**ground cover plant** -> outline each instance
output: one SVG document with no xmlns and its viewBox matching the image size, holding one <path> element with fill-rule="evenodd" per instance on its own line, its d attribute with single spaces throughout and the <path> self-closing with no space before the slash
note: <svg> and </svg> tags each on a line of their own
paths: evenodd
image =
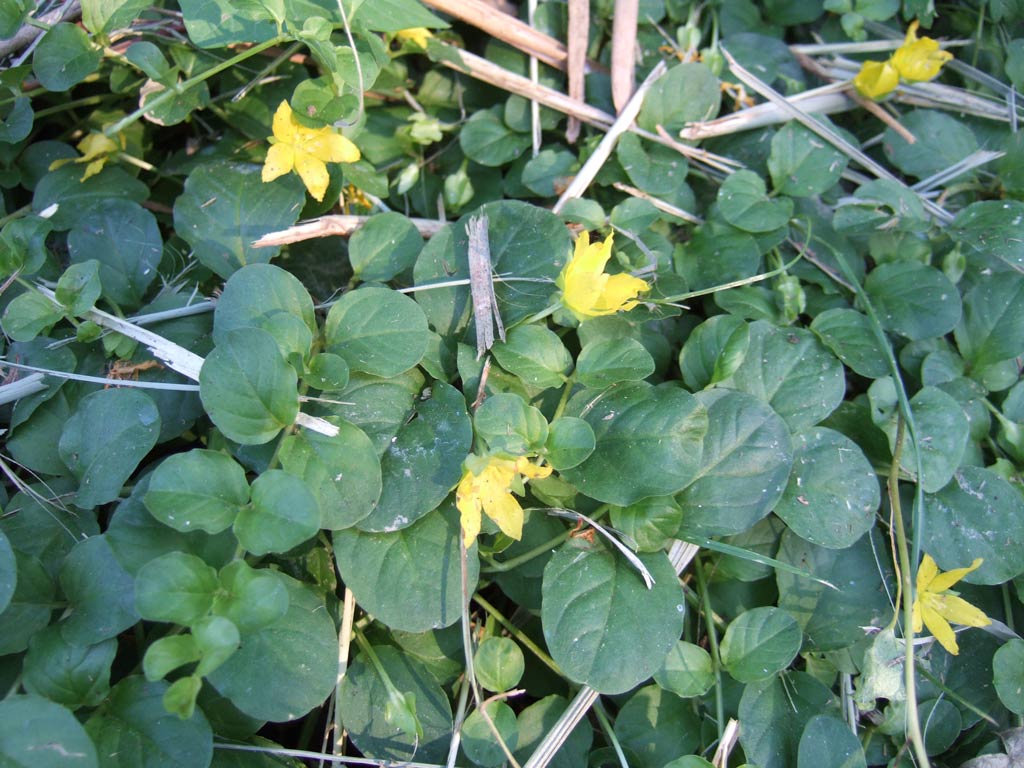
<svg viewBox="0 0 1024 768">
<path fill-rule="evenodd" d="M 0 550 L 0 750 L 4 764 L 42 766 L 244 766 L 354 764 L 818 768 L 868 766 L 1015 766 L 1024 758 L 1024 641 L 1017 634 L 1024 583 L 1024 381 L 1024 150 L 1016 94 L 1024 85 L 1024 5 L 1013 0 L 936 4 L 922 0 L 534 2 L 511 6 L 474 0 L 84 0 L 80 3 L 0 0 L 0 257 L 3 348 Z"/>
</svg>

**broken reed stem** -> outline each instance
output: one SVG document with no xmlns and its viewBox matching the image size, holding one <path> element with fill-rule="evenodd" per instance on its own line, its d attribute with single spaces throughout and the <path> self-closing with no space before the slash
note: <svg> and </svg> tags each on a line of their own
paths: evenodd
<svg viewBox="0 0 1024 768">
<path fill-rule="evenodd" d="M 332 214 L 305 221 L 283 230 L 267 233 L 252 243 L 253 247 L 273 247 L 316 238 L 332 236 L 349 236 L 362 226 L 371 216 Z M 437 234 L 446 222 L 431 219 L 411 218 L 410 220 L 422 237 L 428 238 Z"/>
<path fill-rule="evenodd" d="M 494 288 L 488 233 L 489 220 L 486 215 L 470 216 L 466 226 L 468 241 L 468 258 L 470 277 L 470 288 L 476 332 L 477 361 L 494 345 L 494 326 L 496 326 L 499 339 L 505 342 L 505 330 L 500 314 Z"/>
<path fill-rule="evenodd" d="M 585 102 L 585 70 L 589 31 L 590 9 L 589 0 L 568 0 L 567 53 L 567 89 L 569 98 L 580 102 Z M 569 115 L 566 130 L 566 139 L 569 144 L 575 143 L 580 133 L 581 123 L 575 116 Z"/>
</svg>

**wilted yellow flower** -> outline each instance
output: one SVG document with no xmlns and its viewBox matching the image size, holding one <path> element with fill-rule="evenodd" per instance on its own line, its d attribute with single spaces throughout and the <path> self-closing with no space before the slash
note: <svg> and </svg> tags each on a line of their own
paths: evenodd
<svg viewBox="0 0 1024 768">
<path fill-rule="evenodd" d="M 602 242 L 591 244 L 588 232 L 583 231 L 576 242 L 573 256 L 563 269 L 555 283 L 562 291 L 562 303 L 581 321 L 594 317 L 608 315 L 621 311 L 628 311 L 637 305 L 636 297 L 651 288 L 644 280 L 625 274 L 605 274 L 604 269 L 612 253 L 612 234 Z"/>
<path fill-rule="evenodd" d="M 86 164 L 85 172 L 80 180 L 83 182 L 87 179 L 100 173 L 109 159 L 125 148 L 124 137 L 118 133 L 118 142 L 100 132 L 90 132 L 76 146 L 83 156 L 75 159 L 64 158 L 53 161 L 49 166 L 49 170 L 54 170 L 70 162 L 78 164 Z"/>
<path fill-rule="evenodd" d="M 917 571 L 916 595 L 912 610 L 913 631 L 917 634 L 924 624 L 935 638 L 950 654 L 957 655 L 959 650 L 954 632 L 950 626 L 950 622 L 973 627 L 987 626 L 992 622 L 983 612 L 948 589 L 983 563 L 982 558 L 975 559 L 969 567 L 956 569 L 940 574 L 937 565 L 931 556 L 925 554 Z"/>
<path fill-rule="evenodd" d="M 287 101 L 282 101 L 273 117 L 273 136 L 268 139 L 272 142 L 262 172 L 262 182 L 269 182 L 295 169 L 311 195 L 318 201 L 322 201 L 329 182 L 329 175 L 325 163 L 351 163 L 360 160 L 360 151 L 354 143 L 329 127 L 315 129 L 307 128 L 296 120 Z"/>
<path fill-rule="evenodd" d="M 942 66 L 954 57 L 950 52 L 940 50 L 938 42 L 930 38 L 917 36 L 919 22 L 915 20 L 908 28 L 904 42 L 886 62 L 870 61 L 864 62 L 860 71 L 854 79 L 854 85 L 863 96 L 874 99 L 878 99 L 894 90 L 901 79 L 907 82 L 920 82 L 929 80 L 937 76 Z"/>
<path fill-rule="evenodd" d="M 465 546 L 469 548 L 480 532 L 482 511 L 496 523 L 503 533 L 516 540 L 522 538 L 523 510 L 512 494 L 513 490 L 520 494 L 524 493 L 522 478 L 545 478 L 551 474 L 551 467 L 534 465 L 525 456 L 513 460 L 494 457 L 483 458 L 472 456 L 467 461 L 467 468 L 456 490 L 456 505 L 459 510 Z"/>
<path fill-rule="evenodd" d="M 401 30 L 395 33 L 395 37 L 401 42 L 412 42 L 421 48 L 426 49 L 428 39 L 434 36 L 429 29 L 422 27 L 417 27 L 415 28 L 409 28 Z"/>
</svg>

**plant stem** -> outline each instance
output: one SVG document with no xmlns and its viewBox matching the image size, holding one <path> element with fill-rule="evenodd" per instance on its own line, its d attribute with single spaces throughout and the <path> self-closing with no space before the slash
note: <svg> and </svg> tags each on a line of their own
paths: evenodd
<svg viewBox="0 0 1024 768">
<path fill-rule="evenodd" d="M 474 601 L 497 620 L 515 639 L 533 653 L 543 663 L 559 676 L 563 675 L 561 670 L 551 657 L 520 629 L 514 625 L 491 604 L 477 593 L 473 597 Z"/>
<path fill-rule="evenodd" d="M 715 678 L 715 694 L 716 722 L 719 740 L 721 740 L 724 729 L 724 703 L 722 689 L 721 664 L 716 627 L 710 617 L 714 615 L 708 591 L 704 565 L 699 555 L 694 561 L 694 572 L 696 576 L 698 591 L 701 597 L 710 652 L 712 659 Z"/>
</svg>

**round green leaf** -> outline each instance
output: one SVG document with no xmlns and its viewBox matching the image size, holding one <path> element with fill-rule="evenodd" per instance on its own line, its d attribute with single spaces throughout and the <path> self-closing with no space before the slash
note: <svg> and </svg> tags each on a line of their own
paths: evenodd
<svg viewBox="0 0 1024 768">
<path fill-rule="evenodd" d="M 480 683 L 485 689 L 495 692 L 503 692 L 514 688 L 519 682 L 523 674 L 525 663 L 523 652 L 513 639 L 502 637 L 489 637 L 482 642 L 474 655 L 474 670 Z"/>
<path fill-rule="evenodd" d="M 691 704 L 655 685 L 648 685 L 638 690 L 620 709 L 614 725 L 614 731 L 621 744 L 637 757 L 637 765 L 641 768 L 660 768 L 680 755 L 693 752 L 700 744 L 700 721 Z"/>
<path fill-rule="evenodd" d="M 192 625 L 191 630 L 201 657 L 194 673 L 197 677 L 207 676 L 227 660 L 240 647 L 241 637 L 238 627 L 230 620 L 222 616 L 207 616 Z"/>
<path fill-rule="evenodd" d="M 956 242 L 965 244 L 978 254 L 1000 264 L 1003 272 L 1008 267 L 1012 270 L 1019 271 L 1024 268 L 1024 243 L 1019 236 L 1019 223 L 1024 215 L 1024 202 L 1015 200 L 977 202 L 969 205 L 960 212 L 946 230 Z"/>
<path fill-rule="evenodd" d="M 213 336 L 216 344 L 223 343 L 228 332 L 245 328 L 259 328 L 264 319 L 280 311 L 300 319 L 312 333 L 318 333 L 312 299 L 302 283 L 290 273 L 274 265 L 268 264 L 249 264 L 234 272 L 227 281 L 215 307 Z"/>
<path fill-rule="evenodd" d="M 321 514 L 318 502 L 303 480 L 283 470 L 267 470 L 255 479 L 251 487 L 251 504 L 240 510 L 233 524 L 233 530 L 241 545 L 250 553 L 256 555 L 285 552 L 311 538 L 319 531 Z"/>
<path fill-rule="evenodd" d="M 114 2 L 89 2 L 82 8 L 82 21 L 86 28 L 94 34 L 107 34 L 116 30 L 129 27 L 139 13 L 149 6 L 147 0 L 114 0 Z"/>
<path fill-rule="evenodd" d="M 772 607 L 760 607 L 745 612 L 730 623 L 720 645 L 720 651 L 723 665 L 732 677 L 744 684 L 767 679 L 787 668 L 800 650 L 803 633 L 795 620 L 788 612 Z"/>
<path fill-rule="evenodd" d="M 293 424 L 299 409 L 296 372 L 282 357 L 278 344 L 268 332 L 253 328 L 228 331 L 222 341 L 205 359 L 199 378 L 201 400 L 212 421 L 229 438 L 244 445 L 256 445 L 268 442 L 283 428 Z"/>
<path fill-rule="evenodd" d="M 382 716 L 383 703 L 389 700 L 388 687 L 373 665 L 361 653 L 349 668 L 341 685 L 338 700 L 341 716 L 353 742 L 363 755 L 374 759 L 398 761 L 412 760 L 441 763 L 446 759 L 452 730 L 452 714 L 448 697 L 427 669 L 412 657 L 387 646 L 375 646 L 374 651 L 379 663 L 398 692 L 414 698 L 416 721 L 422 726 L 423 737 L 417 740 Z"/>
<path fill-rule="evenodd" d="M 757 233 L 770 232 L 783 226 L 789 221 L 793 211 L 793 202 L 787 198 L 772 199 L 768 197 L 763 179 L 754 172 L 746 170 L 740 170 L 727 176 L 718 192 L 717 202 L 722 215 L 730 224 L 744 231 Z"/>
<path fill-rule="evenodd" d="M 964 466 L 955 473 L 952 481 L 937 493 L 925 496 L 929 512 L 928 524 L 924 532 L 924 548 L 944 571 L 969 566 L 975 558 L 984 558 L 981 567 L 965 576 L 964 581 L 977 584 L 1000 584 L 1024 572 L 1024 499 L 1008 482 L 991 470 L 979 467 Z"/>
<path fill-rule="evenodd" d="M 110 638 L 97 644 L 83 646 L 68 642 L 63 636 L 59 625 L 51 625 L 32 637 L 24 662 L 22 681 L 26 691 L 46 698 L 75 710 L 84 707 L 94 707 L 100 704 L 109 691 L 111 666 L 117 649 L 116 639 Z"/>
<path fill-rule="evenodd" d="M 574 166 L 578 166 L 578 161 L 576 155 L 566 150 L 545 149 L 529 160 L 523 168 L 521 179 L 522 183 L 532 192 L 541 197 L 555 197 L 560 189 L 564 189 L 567 182 L 572 178 Z"/>
<path fill-rule="evenodd" d="M 740 742 L 747 758 L 761 768 L 792 768 L 797 764 L 800 739 L 808 722 L 832 703 L 833 697 L 828 689 L 807 673 L 793 672 L 766 681 L 750 684 L 745 687 L 739 705 L 739 718 L 747 727 L 740 729 Z"/>
<path fill-rule="evenodd" d="M 497 740 L 491 726 L 484 718 L 480 710 L 473 710 L 466 719 L 461 730 L 463 752 L 474 764 L 487 768 L 494 768 L 506 762 L 505 752 Z M 518 725 L 515 713 L 504 701 L 494 701 L 484 705 L 491 722 L 509 750 L 515 750 L 518 739 Z"/>
<path fill-rule="evenodd" d="M 381 465 L 371 441 L 362 430 L 347 422 L 334 420 L 339 429 L 339 435 L 330 437 L 307 431 L 287 436 L 282 442 L 279 451 L 279 459 L 284 470 L 302 479 L 318 498 L 320 509 L 319 527 L 333 530 L 350 527 L 362 520 L 374 510 L 381 493 Z"/>
<path fill-rule="evenodd" d="M 1024 640 L 1015 637 L 997 650 L 993 658 L 993 680 L 1000 700 L 1007 709 L 1016 714 L 1024 714 Z"/>
<path fill-rule="evenodd" d="M 174 454 L 163 461 L 151 476 L 148 490 L 143 500 L 151 515 L 181 533 L 199 529 L 213 535 L 229 528 L 242 505 L 249 502 L 249 488 L 244 469 L 227 454 L 199 448 L 187 452 Z"/>
<path fill-rule="evenodd" d="M 825 547 L 840 549 L 850 546 L 873 526 L 881 498 L 877 475 L 857 444 L 841 433 L 825 428 L 815 428 L 794 437 L 795 453 L 792 473 L 785 491 L 773 509 L 796 534 L 807 540 Z"/>
<path fill-rule="evenodd" d="M 679 356 L 679 366 L 684 381 L 689 389 L 695 392 L 731 376 L 744 360 L 749 342 L 749 326 L 742 318 L 732 315 L 715 315 L 697 326 L 688 337 Z"/>
<path fill-rule="evenodd" d="M 387 281 L 412 268 L 424 243 L 423 237 L 408 218 L 395 212 L 385 212 L 370 217 L 350 238 L 348 254 L 355 278 L 363 282 L 378 281 Z"/>
<path fill-rule="evenodd" d="M 712 688 L 715 681 L 713 664 L 709 653 L 698 645 L 680 640 L 668 654 L 660 670 L 654 673 L 654 680 L 663 688 L 683 698 L 691 698 L 701 696 Z"/>
<path fill-rule="evenodd" d="M 953 330 L 960 321 L 962 308 L 959 291 L 941 271 L 918 262 L 898 261 L 880 265 L 869 273 L 865 282 L 865 289 L 877 312 L 884 328 L 912 340 L 919 340 L 942 336 Z"/>
<path fill-rule="evenodd" d="M 53 609 L 53 601 L 56 590 L 55 585 L 40 562 L 36 557 L 14 550 L 18 578 L 15 590 L 7 607 L 0 615 L 0 656 L 19 652 L 28 647 L 30 639 L 49 624 Z"/>
<path fill-rule="evenodd" d="M 159 413 L 151 398 L 139 389 L 107 389 L 94 392 L 81 400 L 65 425 L 59 441 L 60 457 L 80 482 L 75 502 L 78 507 L 86 509 L 112 501 L 118 497 L 125 482 L 156 443 L 160 428 Z"/>
<path fill-rule="evenodd" d="M 187 626 L 205 616 L 211 608 L 219 586 L 216 571 L 196 556 L 180 552 L 172 552 L 154 559 L 141 568 L 136 576 L 135 589 L 135 598 L 137 611 L 146 620 L 169 622 Z"/>
<path fill-rule="evenodd" d="M 563 416 L 550 424 L 543 454 L 554 469 L 561 471 L 577 466 L 590 456 L 596 446 L 596 441 L 593 430 L 587 422 L 575 417 Z"/>
<path fill-rule="evenodd" d="M 771 153 L 767 162 L 775 191 L 796 197 L 811 197 L 829 190 L 839 181 L 849 162 L 848 157 L 833 146 L 821 140 L 808 129 L 792 120 L 776 132 L 771 141 Z"/>
<path fill-rule="evenodd" d="M 473 421 L 477 437 L 485 442 L 490 451 L 507 453 L 513 456 L 517 456 L 538 451 L 543 447 L 548 437 L 548 423 L 541 411 L 527 404 L 518 395 L 510 393 L 498 393 L 486 399 L 475 411 Z"/>
<path fill-rule="evenodd" d="M 1016 274 L 978 276 L 973 286 L 964 296 L 963 317 L 954 332 L 959 353 L 975 368 L 980 368 L 1021 355 L 1024 351 L 1024 277 Z"/>
<path fill-rule="evenodd" d="M 645 383 L 628 383 L 602 392 L 586 391 L 573 398 L 567 410 L 568 415 L 584 418 L 594 430 L 596 445 L 593 454 L 580 465 L 564 472 L 565 479 L 577 486 L 583 493 L 597 500 L 623 506 L 649 496 L 663 496 L 677 492 L 694 479 L 701 461 L 702 440 L 708 428 L 707 412 L 690 393 L 670 386 L 653 387 Z"/>
<path fill-rule="evenodd" d="M 882 145 L 886 155 L 896 168 L 911 176 L 924 178 L 945 170 L 964 159 L 978 149 L 978 141 L 973 132 L 969 127 L 954 117 L 936 109 L 917 109 L 901 115 L 900 124 L 915 137 L 912 144 L 890 126 L 885 132 Z M 964 180 L 965 174 L 955 178 L 960 181 Z"/>
<path fill-rule="evenodd" d="M 633 185 L 652 195 L 671 197 L 679 194 L 680 190 L 688 188 L 685 181 L 689 167 L 686 159 L 677 152 L 667 147 L 652 143 L 644 144 L 636 134 L 627 131 L 620 137 L 616 145 L 616 157 Z"/>
<path fill-rule="evenodd" d="M 278 574 L 288 591 L 288 611 L 275 622 L 253 633 L 246 634 L 240 648 L 206 679 L 245 714 L 261 720 L 290 721 L 301 717 L 323 702 L 334 688 L 337 669 L 337 636 L 333 621 L 325 608 L 323 600 L 309 587 L 284 575 Z"/>
<path fill-rule="evenodd" d="M 67 244 L 71 263 L 82 263 L 92 259 L 100 263 L 99 271 L 103 296 L 125 309 L 139 306 L 147 290 L 157 276 L 157 268 L 162 257 L 163 243 L 155 216 L 135 202 L 116 198 L 103 201 L 76 221 L 74 229 L 69 230 Z"/>
<path fill-rule="evenodd" d="M 472 446 L 473 430 L 462 393 L 447 383 L 436 381 L 432 385 L 431 399 L 419 403 L 412 418 L 405 423 L 390 441 L 381 460 L 382 490 L 376 509 L 358 523 L 359 528 L 369 531 L 392 531 L 410 525 L 437 507 L 461 479 L 462 463 Z"/>
<path fill-rule="evenodd" d="M 878 378 L 890 374 L 889 363 L 872 330 L 870 322 L 866 316 L 853 309 L 837 307 L 827 310 L 816 316 L 811 325 L 811 330 L 815 332 L 824 344 L 845 364 L 860 375 L 869 378 Z"/>
<path fill-rule="evenodd" d="M 113 688 L 108 698 L 86 723 L 86 730 L 104 759 L 103 765 L 121 768 L 156 768 L 160 766 L 208 766 L 213 756 L 212 728 L 201 710 L 196 710 L 189 719 L 169 716 L 164 704 L 164 697 L 170 685 L 162 681 L 148 682 L 138 675 L 125 678 Z"/>
<path fill-rule="evenodd" d="M 525 764 L 529 757 L 540 743 L 551 731 L 569 705 L 568 700 L 556 695 L 549 695 L 525 708 L 518 716 L 519 735 L 517 751 L 513 754 L 521 764 Z M 593 739 L 592 727 L 585 721 L 577 724 L 565 739 L 549 764 L 553 768 L 576 768 L 585 764 Z"/>
<path fill-rule="evenodd" d="M 350 375 L 350 370 L 344 358 L 330 353 L 319 353 L 312 357 L 309 363 L 308 370 L 304 378 L 312 387 L 328 392 L 340 391 L 345 388 L 348 383 Z"/>
<path fill-rule="evenodd" d="M 663 549 L 677 535 L 682 519 L 682 510 L 672 497 L 648 497 L 625 507 L 611 507 L 611 520 L 616 529 L 631 539 L 630 546 L 641 552 L 653 552 Z"/>
<path fill-rule="evenodd" d="M 363 287 L 347 293 L 333 306 L 328 314 L 324 331 L 327 350 L 344 358 L 352 371 L 360 371 L 383 377 L 394 377 L 415 366 L 422 358 L 426 350 L 428 338 L 427 320 L 419 306 L 411 299 L 388 288 L 376 287 Z"/>
<path fill-rule="evenodd" d="M 939 698 L 920 702 L 919 716 L 921 720 L 926 752 L 931 756 L 943 753 L 953 745 L 963 728 L 963 719 L 956 705 L 944 698 Z"/>
<path fill-rule="evenodd" d="M 718 115 L 721 99 L 718 79 L 706 64 L 694 62 L 675 65 L 653 84 L 644 100 L 637 122 L 643 129 L 654 132 L 659 124 L 671 134 L 677 134 L 688 123 L 708 120 Z"/>
<path fill-rule="evenodd" d="M 721 284 L 750 277 L 758 273 L 761 262 L 761 250 L 753 236 L 719 219 L 712 219 L 697 228 L 692 237 L 675 255 L 676 269 L 686 280 L 691 290 L 712 288 Z"/>
<path fill-rule="evenodd" d="M 820 715 L 812 718 L 807 724 L 799 741 L 797 760 L 797 768 L 867 768 L 867 762 L 859 738 L 851 731 L 849 726 L 837 717 L 826 715 Z"/>
<path fill-rule="evenodd" d="M 59 704 L 36 695 L 12 695 L 0 702 L 0 762 L 12 766 L 32 766 L 36 768 L 98 768 L 97 750 L 86 731 L 72 712 Z"/>
<path fill-rule="evenodd" d="M 695 479 L 676 498 L 682 510 L 681 532 L 699 536 L 728 534 L 745 531 L 769 513 L 781 495 L 793 461 L 793 454 L 788 426 L 769 405 L 747 394 L 722 390 L 708 390 L 697 394 L 697 398 L 707 410 L 709 427 L 703 442 L 702 464 Z"/>
<path fill-rule="evenodd" d="M 72 315 L 82 315 L 92 308 L 101 293 L 100 274 L 100 262 L 94 259 L 90 259 L 81 263 L 70 265 L 63 273 L 58 281 L 55 296 L 58 302 Z"/>
<path fill-rule="evenodd" d="M 393 629 L 417 632 L 448 626 L 459 619 L 461 612 L 461 575 L 459 545 L 461 534 L 458 512 L 448 503 L 409 526 L 393 532 L 379 533 L 363 532 L 353 528 L 333 532 L 333 540 L 339 573 L 347 586 L 352 589 L 360 605 L 384 624 Z M 478 577 L 479 562 L 474 555 L 468 558 L 468 584 L 472 591 Z"/>
<path fill-rule="evenodd" d="M 479 164 L 490 167 L 500 166 L 517 159 L 530 144 L 529 135 L 516 133 L 509 129 L 502 120 L 498 108 L 493 109 L 476 111 L 463 125 L 459 133 L 459 143 L 466 156 Z"/>
<path fill-rule="evenodd" d="M 577 360 L 576 379 L 582 385 L 589 388 L 603 388 L 622 381 L 640 381 L 652 374 L 655 369 L 655 362 L 652 356 L 640 342 L 632 338 L 625 337 L 595 341 L 585 345 L 581 351 Z"/>
<path fill-rule="evenodd" d="M 7 608 L 15 592 L 17 581 L 17 566 L 14 552 L 7 536 L 0 529 L 0 614 Z"/>
<path fill-rule="evenodd" d="M 176 200 L 174 206 L 174 223 L 176 232 L 188 242 L 198 260 L 222 278 L 227 278 L 235 271 L 248 264 L 268 262 L 280 252 L 280 246 L 257 248 L 252 243 L 265 234 L 286 229 L 295 223 L 305 201 L 305 191 L 298 177 L 291 175 L 266 184 L 260 180 L 260 166 L 212 162 L 197 165 L 185 182 L 184 191 Z"/>
<path fill-rule="evenodd" d="M 567 543 L 557 551 L 544 569 L 542 617 L 545 640 L 553 658 L 569 679 L 589 685 L 602 693 L 622 693 L 643 681 L 660 668 L 666 656 L 676 642 L 682 629 L 685 606 L 675 573 L 664 553 L 639 556 L 655 580 L 653 587 L 648 590 L 636 568 L 619 553 L 602 549 L 584 550 Z"/>
<path fill-rule="evenodd" d="M 214 614 L 227 618 L 244 633 L 253 632 L 274 623 L 287 612 L 290 600 L 286 582 L 278 571 L 267 569 L 254 569 L 243 560 L 235 560 L 220 570 L 219 578 L 222 589 L 216 596 L 212 610 Z"/>
<path fill-rule="evenodd" d="M 41 85 L 48 90 L 54 92 L 66 91 L 97 70 L 102 58 L 102 50 L 91 42 L 87 33 L 77 25 L 67 22 L 60 22 L 50 27 L 43 36 L 33 54 L 33 70 Z"/>
<path fill-rule="evenodd" d="M 72 611 L 61 622 L 63 637 L 70 642 L 80 646 L 91 645 L 116 636 L 138 622 L 140 617 L 136 610 L 133 578 L 118 562 L 105 535 L 99 535 L 79 541 L 67 556 L 60 571 L 60 584 Z"/>
<path fill-rule="evenodd" d="M 529 386 L 540 388 L 560 387 L 565 381 L 565 377 L 572 367 L 572 358 L 557 334 L 542 325 L 530 324 L 516 327 L 508 331 L 505 341 L 496 343 L 491 350 L 498 363 L 507 371 L 519 377 Z"/>
<path fill-rule="evenodd" d="M 120 167 L 108 167 L 98 174 L 83 180 L 84 168 L 79 164 L 69 164 L 42 175 L 36 187 L 32 203 L 33 211 L 39 214 L 45 212 L 50 215 L 48 221 L 52 228 L 57 230 L 73 228 L 78 221 L 106 205 L 112 197 L 142 203 L 149 195 L 149 187 Z M 56 205 L 56 212 L 51 211 Z"/>
<path fill-rule="evenodd" d="M 47 331 L 64 316 L 62 310 L 48 298 L 33 290 L 19 294 L 4 309 L 2 325 L 4 333 L 12 340 L 19 342 L 29 342 Z"/>
<path fill-rule="evenodd" d="M 143 669 L 146 679 L 151 681 L 160 680 L 177 668 L 199 660 L 201 654 L 195 638 L 192 634 L 162 636 L 146 648 L 143 660 Z"/>
<path fill-rule="evenodd" d="M 825 348 L 810 331 L 798 328 L 776 328 L 766 321 L 756 321 L 750 325 L 749 345 L 743 360 L 731 378 L 722 385 L 746 392 L 768 403 L 787 423 L 791 431 L 798 432 L 815 425 L 831 413 L 842 401 L 845 394 L 845 378 L 841 362 Z"/>
</svg>

